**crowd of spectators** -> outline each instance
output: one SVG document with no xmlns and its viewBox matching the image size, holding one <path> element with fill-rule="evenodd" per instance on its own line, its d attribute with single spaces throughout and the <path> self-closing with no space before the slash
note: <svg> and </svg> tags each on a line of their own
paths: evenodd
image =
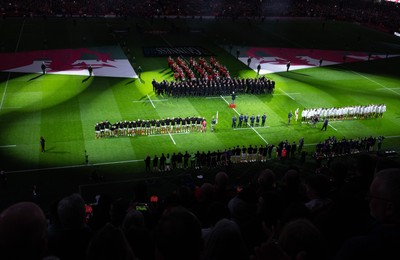
<svg viewBox="0 0 400 260">
<path fill-rule="evenodd" d="M 249 18 L 280 17 L 286 16 L 291 17 L 314 17 L 338 20 L 354 21 L 378 28 L 389 32 L 398 31 L 400 26 L 400 10 L 397 3 L 386 1 L 373 1 L 355 0 L 347 1 L 335 0 L 331 1 L 317 0 L 307 0 L 284 1 L 276 0 L 217 1 L 204 0 L 200 1 L 190 0 L 176 1 L 172 0 L 154 1 L 146 0 L 115 0 L 111 1 L 107 0 L 94 1 L 86 0 L 52 0 L 34 1 L 22 0 L 16 1 L 0 0 L 0 8 L 2 16 L 53 16 L 102 17 L 106 16 L 155 17 L 179 16 L 184 17 L 227 17 L 232 18 L 245 17 Z"/>
<path fill-rule="evenodd" d="M 22 202 L 12 205 L 0 213 L 0 256 L 1 260 L 18 259 L 41 260 L 45 259 L 86 260 L 97 259 L 123 260 L 132 259 L 244 259 L 266 260 L 271 259 L 354 259 L 354 255 L 366 259 L 399 259 L 398 243 L 400 236 L 400 169 L 397 162 L 389 160 L 380 160 L 368 154 L 361 154 L 352 167 L 343 160 L 334 160 L 314 173 L 305 173 L 295 167 L 280 172 L 267 168 L 252 174 L 246 182 L 237 183 L 224 171 L 217 172 L 212 180 L 196 184 L 192 183 L 184 184 L 171 191 L 169 195 L 163 198 L 157 196 L 137 193 L 133 198 L 115 198 L 108 194 L 99 194 L 93 201 L 84 199 L 80 194 L 74 193 L 55 200 L 47 213 L 34 202 Z"/>
</svg>

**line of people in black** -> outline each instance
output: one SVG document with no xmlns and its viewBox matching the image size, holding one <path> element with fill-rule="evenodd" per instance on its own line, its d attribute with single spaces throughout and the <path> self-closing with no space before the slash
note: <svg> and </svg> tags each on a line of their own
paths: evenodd
<svg viewBox="0 0 400 260">
<path fill-rule="evenodd" d="M 354 154 L 362 152 L 369 152 L 373 150 L 377 143 L 377 150 L 381 150 L 382 143 L 385 138 L 383 136 L 373 137 L 372 136 L 355 138 L 356 139 L 342 137 L 344 138 L 339 139 L 334 136 L 332 136 L 320 142 L 316 145 L 316 149 L 313 157 L 320 160 L 323 159 L 327 159 L 339 156 L 350 154 Z"/>
<path fill-rule="evenodd" d="M 155 119 L 141 119 L 126 121 L 128 120 L 111 123 L 107 120 L 102 121 L 95 124 L 95 130 L 96 138 L 111 137 L 124 136 L 147 135 L 188 132 L 206 132 L 207 121 L 204 117 L 196 116 L 178 117 Z"/>
<path fill-rule="evenodd" d="M 232 128 L 237 128 L 254 127 L 264 127 L 267 117 L 265 113 L 262 115 L 259 114 L 255 116 L 253 113 L 250 117 L 248 114 L 241 114 L 237 117 L 236 115 L 233 115 L 232 120 Z"/>
<path fill-rule="evenodd" d="M 156 155 L 152 158 L 149 155 L 144 159 L 146 167 L 146 172 L 151 172 L 155 173 L 160 172 L 168 172 L 174 169 L 186 169 L 190 168 L 194 169 L 211 168 L 222 166 L 226 166 L 233 163 L 265 162 L 268 160 L 277 160 L 296 159 L 296 155 L 301 153 L 304 145 L 304 138 L 301 138 L 297 144 L 294 140 L 291 144 L 288 140 L 281 141 L 276 145 L 272 144 L 260 145 L 238 146 L 225 149 L 224 150 L 204 151 L 191 152 L 185 151 L 185 153 L 180 152 L 167 153 L 160 156 Z"/>
<path fill-rule="evenodd" d="M 299 157 L 303 162 L 307 153 L 303 153 L 304 141 L 303 136 L 298 142 L 294 141 L 283 140 L 276 145 L 272 144 L 260 145 L 238 146 L 222 150 L 189 152 L 185 150 L 185 153 L 180 152 L 167 153 L 160 156 L 156 155 L 152 158 L 148 155 L 145 159 L 146 169 L 147 172 L 168 172 L 174 169 L 186 169 L 190 168 L 194 169 L 211 168 L 222 166 L 226 166 L 233 163 L 266 162 L 269 160 L 292 160 Z M 383 136 L 373 137 L 368 137 L 353 139 L 349 139 L 343 138 L 339 141 L 334 135 L 317 144 L 315 151 L 312 155 L 316 160 L 327 159 L 338 156 L 363 152 L 369 152 L 374 150 L 377 143 L 377 150 L 381 149 L 382 143 L 385 138 Z"/>
<path fill-rule="evenodd" d="M 230 79 L 226 78 L 209 80 L 205 79 L 197 79 L 190 81 L 170 81 L 164 80 L 158 83 L 154 78 L 152 82 L 153 90 L 157 95 L 171 97 L 181 97 L 212 96 L 229 95 L 233 92 L 240 94 L 269 94 L 273 92 L 275 87 L 275 81 L 269 79 L 264 76 L 259 78 L 236 78 Z"/>
</svg>

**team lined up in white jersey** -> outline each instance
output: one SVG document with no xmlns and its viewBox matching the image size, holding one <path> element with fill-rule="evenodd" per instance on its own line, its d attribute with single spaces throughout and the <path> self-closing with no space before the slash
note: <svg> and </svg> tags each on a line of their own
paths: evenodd
<svg viewBox="0 0 400 260">
<path fill-rule="evenodd" d="M 386 104 L 380 104 L 376 105 L 374 104 L 363 106 L 350 106 L 344 107 L 324 108 L 304 109 L 301 114 L 302 121 L 307 122 L 314 118 L 316 116 L 324 118 L 327 118 L 335 120 L 353 119 L 357 119 L 374 118 L 383 117 L 383 115 L 386 111 Z"/>
</svg>

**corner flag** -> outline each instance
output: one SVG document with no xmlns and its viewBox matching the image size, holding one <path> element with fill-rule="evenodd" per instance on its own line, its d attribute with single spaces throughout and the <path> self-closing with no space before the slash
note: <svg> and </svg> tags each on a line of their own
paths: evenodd
<svg viewBox="0 0 400 260">
<path fill-rule="evenodd" d="M 217 110 L 216 117 L 216 124 L 218 124 L 218 112 Z"/>
</svg>

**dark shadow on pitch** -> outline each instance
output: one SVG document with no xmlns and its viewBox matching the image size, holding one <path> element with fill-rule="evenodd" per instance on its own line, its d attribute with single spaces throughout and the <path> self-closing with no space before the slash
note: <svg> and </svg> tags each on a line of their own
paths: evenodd
<svg viewBox="0 0 400 260">
<path fill-rule="evenodd" d="M 90 79 L 91 76 L 90 76 L 86 77 L 86 78 L 82 80 L 82 84 L 83 83 Z"/>
<path fill-rule="evenodd" d="M 127 85 L 131 84 L 135 82 L 135 79 L 133 79 L 130 81 L 125 83 L 125 85 Z"/>
<path fill-rule="evenodd" d="M 57 147 L 53 146 L 45 149 L 45 153 L 60 154 L 65 154 L 70 152 L 60 151 L 56 151 L 55 148 Z"/>
<path fill-rule="evenodd" d="M 31 81 L 37 79 L 43 76 L 45 74 L 39 74 L 39 75 L 34 77 L 28 80 Z"/>
<path fill-rule="evenodd" d="M 307 74 L 294 71 L 289 71 L 288 73 L 296 74 L 304 76 L 311 76 Z"/>
</svg>

